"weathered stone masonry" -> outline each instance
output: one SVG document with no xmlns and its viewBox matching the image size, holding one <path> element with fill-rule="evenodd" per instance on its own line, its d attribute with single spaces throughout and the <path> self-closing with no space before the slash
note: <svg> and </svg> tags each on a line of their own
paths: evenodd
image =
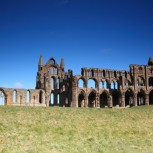
<svg viewBox="0 0 153 153">
<path fill-rule="evenodd" d="M 153 62 L 150 57 L 148 61 L 148 65 L 142 65 L 130 64 L 130 71 L 122 71 L 105 69 L 95 68 L 81 68 L 81 75 L 73 75 L 73 71 L 69 69 L 66 73 L 65 68 L 64 59 L 61 59 L 60 65 L 57 64 L 54 58 L 50 58 L 44 66 L 42 55 L 39 60 L 37 76 L 36 77 L 36 89 L 16 89 L 0 88 L 0 105 L 17 105 L 26 106 L 24 105 L 33 106 L 50 106 L 73 107 L 95 107 L 99 108 L 108 107 L 124 107 L 144 105 L 149 105 L 153 104 Z"/>
</svg>

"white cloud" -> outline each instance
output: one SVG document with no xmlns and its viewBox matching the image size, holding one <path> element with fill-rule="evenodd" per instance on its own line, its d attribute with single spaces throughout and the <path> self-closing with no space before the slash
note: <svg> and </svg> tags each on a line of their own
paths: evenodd
<svg viewBox="0 0 153 153">
<path fill-rule="evenodd" d="M 14 88 L 23 88 L 23 84 L 19 82 L 17 82 L 14 84 Z"/>
</svg>

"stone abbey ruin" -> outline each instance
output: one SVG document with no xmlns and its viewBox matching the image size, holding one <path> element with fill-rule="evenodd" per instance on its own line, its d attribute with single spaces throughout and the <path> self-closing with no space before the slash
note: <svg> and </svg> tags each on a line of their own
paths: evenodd
<svg viewBox="0 0 153 153">
<path fill-rule="evenodd" d="M 144 105 L 153 105 L 153 62 L 150 57 L 148 61 L 148 65 L 142 65 L 130 64 L 130 71 L 122 71 L 106 69 L 98 68 L 81 68 L 81 75 L 73 75 L 73 72 L 70 68 L 66 73 L 64 69 L 65 68 L 64 59 L 61 59 L 60 65 L 57 64 L 54 58 L 50 58 L 44 66 L 42 55 L 40 57 L 38 67 L 38 71 L 36 77 L 36 89 L 18 89 L 6 88 L 0 87 L 0 105 L 31 106 L 50 106 L 73 107 L 95 107 L 99 108 L 108 107 L 126 107 Z M 94 86 L 90 87 L 90 81 L 94 82 Z"/>
</svg>

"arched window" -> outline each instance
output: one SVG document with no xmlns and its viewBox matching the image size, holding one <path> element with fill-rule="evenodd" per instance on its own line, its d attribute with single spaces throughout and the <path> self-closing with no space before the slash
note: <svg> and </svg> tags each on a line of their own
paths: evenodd
<svg viewBox="0 0 153 153">
<path fill-rule="evenodd" d="M 54 89 L 55 84 L 53 83 L 55 83 L 54 78 L 51 78 L 51 90 L 55 90 Z"/>
<path fill-rule="evenodd" d="M 78 84 L 79 89 L 80 88 L 84 88 L 84 83 L 83 79 L 79 79 Z"/>
<path fill-rule="evenodd" d="M 88 88 L 95 88 L 96 86 L 96 84 L 94 80 L 93 79 L 89 79 L 88 82 Z"/>
<path fill-rule="evenodd" d="M 130 89 L 126 91 L 125 96 L 125 106 L 130 105 L 130 106 L 133 105 L 134 98 L 134 94 L 132 90 L 130 90 Z"/>
<path fill-rule="evenodd" d="M 28 103 L 30 102 L 30 91 L 28 89 L 26 97 L 27 104 Z"/>
<path fill-rule="evenodd" d="M 0 90 L 0 105 L 5 105 L 5 93 L 4 95 L 3 91 Z"/>
<path fill-rule="evenodd" d="M 54 95 L 55 94 L 51 93 L 50 100 L 50 104 L 53 105 L 54 103 Z"/>
<path fill-rule="evenodd" d="M 41 104 L 43 101 L 43 92 L 41 90 L 39 93 L 39 103 Z"/>
<path fill-rule="evenodd" d="M 149 104 L 152 105 L 153 105 L 153 89 L 149 94 Z"/>
<path fill-rule="evenodd" d="M 95 104 L 96 97 L 96 93 L 92 91 L 89 95 L 88 98 L 88 107 L 96 107 L 96 102 Z"/>
<path fill-rule="evenodd" d="M 118 89 L 118 82 L 115 82 L 115 89 Z"/>
<path fill-rule="evenodd" d="M 149 86 L 153 86 L 153 77 L 150 77 L 149 80 Z"/>
<path fill-rule="evenodd" d="M 127 72 L 125 70 L 125 78 L 127 78 Z"/>
<path fill-rule="evenodd" d="M 103 77 L 107 76 L 104 74 L 106 74 L 104 69 L 103 72 Z"/>
<path fill-rule="evenodd" d="M 103 82 L 100 82 L 99 87 L 100 88 L 102 89 L 103 87 Z"/>
<path fill-rule="evenodd" d="M 52 66 L 50 69 L 50 72 L 53 76 L 54 74 L 54 68 Z"/>
<path fill-rule="evenodd" d="M 89 75 L 90 77 L 94 77 L 94 72 L 95 71 L 91 70 Z"/>
<path fill-rule="evenodd" d="M 60 102 L 60 95 L 58 93 L 57 98 L 57 103 L 59 106 Z"/>
<path fill-rule="evenodd" d="M 114 72 L 114 76 L 116 79 L 117 75 L 117 72 L 115 70 Z"/>
<path fill-rule="evenodd" d="M 104 86 L 103 84 L 104 89 L 107 89 L 107 82 L 105 81 L 103 82 Z"/>
<path fill-rule="evenodd" d="M 15 89 L 13 92 L 13 103 L 16 103 L 17 101 L 17 91 Z"/>
<path fill-rule="evenodd" d="M 60 78 L 58 78 L 57 81 L 57 89 L 60 89 Z"/>
<path fill-rule="evenodd" d="M 84 107 L 85 106 L 84 101 L 85 97 L 84 92 L 80 92 L 80 94 L 78 96 L 78 107 Z"/>
<path fill-rule="evenodd" d="M 58 69 L 56 68 L 54 68 L 56 76 L 57 74 L 58 76 Z"/>
<path fill-rule="evenodd" d="M 55 60 L 53 59 L 51 59 L 50 62 L 51 65 L 55 64 Z"/>
<path fill-rule="evenodd" d="M 114 89 L 114 82 L 111 82 L 111 89 Z"/>
</svg>

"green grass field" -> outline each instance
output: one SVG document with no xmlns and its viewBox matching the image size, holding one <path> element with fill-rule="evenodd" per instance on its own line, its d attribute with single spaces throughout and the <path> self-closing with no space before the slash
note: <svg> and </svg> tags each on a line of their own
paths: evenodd
<svg viewBox="0 0 153 153">
<path fill-rule="evenodd" d="M 135 107 L 128 109 L 114 109 L 74 108 L 64 108 L 54 107 L 50 108 L 30 107 L 24 107 L 4 106 L 0 108 L 0 152 L 5 153 L 101 153 L 105 152 L 112 153 L 153 153 L 153 106 L 147 106 Z"/>
</svg>

